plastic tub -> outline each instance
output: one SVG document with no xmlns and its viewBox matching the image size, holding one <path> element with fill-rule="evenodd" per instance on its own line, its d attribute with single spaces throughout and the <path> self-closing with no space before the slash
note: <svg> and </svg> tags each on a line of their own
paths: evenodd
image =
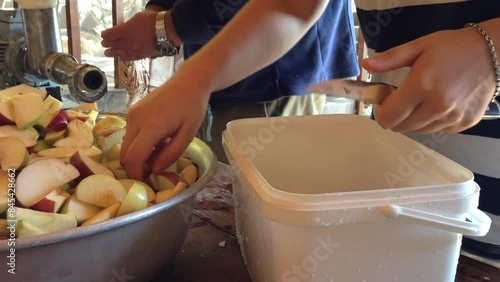
<svg viewBox="0 0 500 282">
<path fill-rule="evenodd" d="M 454 281 L 459 255 L 462 235 L 483 236 L 489 231 L 491 219 L 477 209 L 479 190 L 471 172 L 439 154 L 402 135 L 381 129 L 375 122 L 365 117 L 350 115 L 324 115 L 318 116 L 264 118 L 239 120 L 229 123 L 223 135 L 223 145 L 229 160 L 234 169 L 233 182 L 237 231 L 243 257 L 253 281 L 286 281 L 290 282 L 307 281 L 406 281 L 426 281 L 437 282 Z M 425 144 L 432 146 L 432 142 L 442 142 L 439 133 Z"/>
</svg>

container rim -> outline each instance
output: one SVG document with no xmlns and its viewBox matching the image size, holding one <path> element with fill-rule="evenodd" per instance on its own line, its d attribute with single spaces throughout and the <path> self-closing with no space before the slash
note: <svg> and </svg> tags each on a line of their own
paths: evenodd
<svg viewBox="0 0 500 282">
<path fill-rule="evenodd" d="M 186 150 L 186 154 L 192 158 L 195 164 L 202 168 L 203 172 L 197 181 L 189 188 L 184 191 L 180 194 L 164 202 L 152 206 L 142 210 L 99 223 L 87 226 L 81 226 L 74 228 L 31 237 L 19 238 L 15 238 L 15 246 L 16 250 L 57 243 L 80 238 L 101 233 L 122 227 L 155 215 L 174 207 L 194 196 L 204 188 L 211 181 L 215 174 L 217 169 L 217 158 L 210 148 L 198 138 L 194 138 Z M 14 246 L 8 245 L 9 239 L 0 240 L 0 252 L 7 251 Z M 208 153 L 209 154 L 201 156 L 195 153 Z"/>
<path fill-rule="evenodd" d="M 288 192 L 278 189 L 271 185 L 248 159 L 243 157 L 243 154 L 237 144 L 235 137 L 229 132 L 230 124 L 243 123 L 252 120 L 263 120 L 263 118 L 246 119 L 231 121 L 223 134 L 223 143 L 226 154 L 232 164 L 237 166 L 239 172 L 243 173 L 261 199 L 268 204 L 284 209 L 308 211 L 368 207 L 384 205 L 390 200 L 398 203 L 420 201 L 431 202 L 446 199 L 453 199 L 462 198 L 474 193 L 475 189 L 474 175 L 471 171 L 437 152 L 432 152 L 435 157 L 444 160 L 454 166 L 463 170 L 467 177 L 463 182 L 409 187 L 356 191 L 324 193 L 316 194 L 304 194 Z M 338 119 L 355 121 L 375 126 L 376 122 L 363 117 L 352 115 L 340 115 Z M 278 117 L 276 118 L 305 119 L 317 119 L 317 116 L 303 116 L 299 117 Z M 411 142 L 417 142 L 404 135 L 399 137 Z"/>
</svg>

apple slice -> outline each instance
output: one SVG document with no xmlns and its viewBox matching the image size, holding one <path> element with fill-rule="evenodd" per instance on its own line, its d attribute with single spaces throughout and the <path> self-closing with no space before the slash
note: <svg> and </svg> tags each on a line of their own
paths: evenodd
<svg viewBox="0 0 500 282">
<path fill-rule="evenodd" d="M 125 170 L 123 169 L 112 169 L 112 171 L 114 175 L 117 180 L 127 179 L 128 176 L 127 175 Z"/>
<path fill-rule="evenodd" d="M 139 211 L 146 208 L 148 203 L 148 197 L 146 189 L 143 185 L 136 181 L 128 191 L 127 195 L 120 207 L 117 213 L 116 217 Z"/>
<path fill-rule="evenodd" d="M 67 130 L 55 131 L 49 130 L 45 130 L 44 139 L 43 139 L 48 145 L 53 146 L 54 143 L 59 140 L 65 138 L 67 134 Z"/>
<path fill-rule="evenodd" d="M 8 223 L 6 219 L 0 219 L 0 236 L 0 240 L 2 240 L 1 238 L 3 238 L 8 239 L 10 232 L 8 228 Z"/>
<path fill-rule="evenodd" d="M 54 145 L 56 147 L 62 147 L 83 148 L 88 148 L 92 147 L 94 138 L 91 129 L 83 122 L 77 119 L 76 120 L 70 121 L 67 126 L 68 136 L 55 142 Z"/>
<path fill-rule="evenodd" d="M 44 107 L 42 98 L 38 94 L 32 93 L 22 95 L 18 95 L 11 98 L 8 101 L 10 107 L 10 111 L 18 128 L 23 129 L 34 125 L 37 121 L 44 111 Z"/>
<path fill-rule="evenodd" d="M 149 179 L 153 188 L 157 191 L 172 189 L 176 186 L 178 182 L 184 182 L 187 186 L 188 182 L 188 181 L 183 178 L 180 174 L 174 172 L 168 171 L 166 171 L 159 174 L 150 174 Z"/>
<path fill-rule="evenodd" d="M 23 141 L 26 148 L 32 147 L 36 145 L 36 142 L 39 137 L 39 133 L 32 127 L 29 127 L 24 129 L 20 129 L 16 126 L 10 125 L 6 125 L 4 126 L 0 126 L 0 137 L 4 137 L 9 136 L 16 137 L 22 140 Z"/>
<path fill-rule="evenodd" d="M 16 125 L 16 123 L 15 123 L 8 104 L 7 101 L 0 101 L 0 126 L 7 125 Z"/>
<path fill-rule="evenodd" d="M 114 173 L 103 165 L 90 158 L 79 151 L 78 151 L 72 155 L 69 161 L 69 163 L 79 170 L 80 176 L 74 181 L 77 183 L 88 176 L 100 174 L 101 175 L 106 175 L 114 177 Z"/>
<path fill-rule="evenodd" d="M 76 195 L 71 195 L 69 199 L 65 203 L 60 212 L 60 213 L 64 214 L 69 213 L 73 213 L 75 216 L 78 224 L 81 224 L 88 219 L 100 212 L 102 208 L 82 201 L 77 198 Z"/>
<path fill-rule="evenodd" d="M 91 130 L 95 126 L 97 117 L 98 117 L 99 112 L 95 110 L 91 110 L 88 115 L 88 119 L 85 123 Z"/>
<path fill-rule="evenodd" d="M 17 220 L 22 220 L 22 223 L 18 225 L 18 237 L 21 238 L 30 237 L 60 231 L 71 229 L 77 227 L 77 222 L 75 216 L 70 213 L 66 214 L 50 213 L 42 212 L 29 209 L 19 208 L 15 208 L 15 215 Z"/>
<path fill-rule="evenodd" d="M 29 93 L 33 93 L 39 95 L 42 99 L 43 100 L 48 96 L 46 90 L 42 88 L 37 88 L 30 86 L 26 84 L 22 84 L 11 87 L 10 87 L 0 91 L 0 100 L 6 100 L 19 95 L 23 95 Z"/>
<path fill-rule="evenodd" d="M 196 181 L 198 176 L 198 172 L 196 166 L 194 165 L 190 165 L 185 168 L 179 173 L 181 177 L 187 181 L 188 185 L 188 187 L 193 185 Z"/>
<path fill-rule="evenodd" d="M 37 153 L 38 156 L 44 158 L 52 158 L 61 160 L 68 163 L 72 155 L 74 155 L 77 151 L 76 149 L 72 148 L 50 148 L 48 149 L 42 150 Z"/>
<path fill-rule="evenodd" d="M 192 160 L 189 159 L 184 157 L 180 157 L 177 161 L 177 169 L 179 172 L 181 171 L 188 166 L 194 164 Z"/>
<path fill-rule="evenodd" d="M 16 196 L 18 201 L 24 206 L 28 207 L 33 205 L 42 199 L 53 190 L 73 180 L 79 176 L 78 170 L 73 166 L 57 159 L 42 159 L 32 163 L 24 168 L 18 175 L 16 183 Z"/>
<path fill-rule="evenodd" d="M 104 141 L 104 145 L 103 143 L 102 148 L 103 153 L 105 153 L 113 147 L 118 144 L 122 144 L 126 131 L 125 129 L 119 129 L 112 134 L 107 137 Z"/>
<path fill-rule="evenodd" d="M 83 222 L 81 226 L 86 226 L 99 223 L 115 218 L 118 211 L 121 205 L 121 202 L 117 202 L 107 208 L 104 209 L 84 222 Z"/>
<path fill-rule="evenodd" d="M 18 169 L 27 163 L 29 155 L 24 143 L 19 138 L 15 137 L 0 137 L 0 166 L 3 171 L 6 171 L 10 169 Z"/>
<path fill-rule="evenodd" d="M 79 200 L 101 207 L 105 208 L 110 206 L 118 202 L 123 202 L 127 194 L 127 190 L 123 186 L 121 183 L 112 176 L 104 175 L 92 175 L 83 179 L 76 187 L 75 194 Z"/>
<path fill-rule="evenodd" d="M 83 103 L 77 106 L 72 108 L 71 110 L 76 111 L 87 112 L 96 111 L 98 110 L 97 103 L 95 102 L 91 103 Z"/>
<path fill-rule="evenodd" d="M 57 213 L 61 208 L 64 204 L 67 199 L 71 196 L 68 192 L 59 187 L 53 190 L 42 199 L 30 207 L 35 210 L 44 212 L 53 213 Z"/>
<path fill-rule="evenodd" d="M 119 182 L 124 186 L 127 191 L 129 191 L 132 186 L 136 183 L 138 183 L 144 187 L 146 191 L 148 200 L 150 202 L 154 201 L 156 195 L 154 190 L 147 184 L 143 182 L 138 180 L 125 178 L 126 179 L 119 179 Z"/>
<path fill-rule="evenodd" d="M 89 118 L 90 117 L 86 114 L 79 111 L 71 110 L 65 110 L 65 111 L 68 116 L 70 121 L 77 120 L 81 120 L 79 121 L 86 122 Z"/>
<path fill-rule="evenodd" d="M 50 149 L 51 148 L 44 140 L 40 139 L 36 141 L 36 143 L 33 148 L 33 153 L 38 153 L 38 152 L 46 149 Z"/>
<path fill-rule="evenodd" d="M 115 145 L 108 149 L 109 150 L 104 151 L 104 162 L 119 161 L 120 159 L 121 144 L 115 144 Z"/>
<path fill-rule="evenodd" d="M 60 131 L 66 129 L 67 123 L 69 122 L 69 118 L 65 112 L 62 108 L 63 107 L 63 103 L 52 96 L 48 96 L 43 102 L 44 107 L 44 111 L 38 120 L 36 124 L 43 129 L 48 128 L 54 131 Z"/>
<path fill-rule="evenodd" d="M 105 130 L 109 129 L 114 128 L 120 129 L 125 127 L 127 122 L 123 119 L 117 116 L 109 115 L 111 116 L 107 116 L 100 120 L 96 122 L 95 126 L 94 126 L 92 131 L 94 135 L 99 135 L 99 132 Z"/>
<path fill-rule="evenodd" d="M 123 169 L 119 160 L 116 160 L 112 161 L 105 163 L 106 167 L 108 167 L 110 170 Z"/>
<path fill-rule="evenodd" d="M 181 193 L 185 190 L 186 190 L 186 184 L 183 182 L 178 182 L 176 186 L 174 188 L 160 191 L 156 193 L 155 203 L 158 204 L 166 201 Z"/>
</svg>

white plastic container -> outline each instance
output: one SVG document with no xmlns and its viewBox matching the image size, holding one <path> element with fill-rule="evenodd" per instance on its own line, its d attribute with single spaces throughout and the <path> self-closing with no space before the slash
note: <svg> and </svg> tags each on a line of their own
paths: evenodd
<svg viewBox="0 0 500 282">
<path fill-rule="evenodd" d="M 233 185 L 238 236 L 243 256 L 254 282 L 340 281 L 373 281 L 377 282 L 396 281 L 420 281 L 439 282 L 454 281 L 459 255 L 462 235 L 483 236 L 489 231 L 491 219 L 477 209 L 479 190 L 471 172 L 448 159 L 402 135 L 381 129 L 376 123 L 365 117 L 350 115 L 325 115 L 321 116 L 287 117 L 239 120 L 229 123 L 223 137 L 224 148 L 234 170 Z M 438 135 L 427 143 L 442 141 Z"/>
</svg>

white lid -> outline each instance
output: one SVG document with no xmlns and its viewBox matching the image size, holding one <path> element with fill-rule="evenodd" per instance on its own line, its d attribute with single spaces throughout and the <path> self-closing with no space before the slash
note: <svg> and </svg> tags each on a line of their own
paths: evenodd
<svg viewBox="0 0 500 282">
<path fill-rule="evenodd" d="M 28 9 L 26 10 L 35 9 L 46 9 L 56 7 L 58 3 L 58 0 L 15 0 L 18 4 L 20 9 Z"/>
</svg>

